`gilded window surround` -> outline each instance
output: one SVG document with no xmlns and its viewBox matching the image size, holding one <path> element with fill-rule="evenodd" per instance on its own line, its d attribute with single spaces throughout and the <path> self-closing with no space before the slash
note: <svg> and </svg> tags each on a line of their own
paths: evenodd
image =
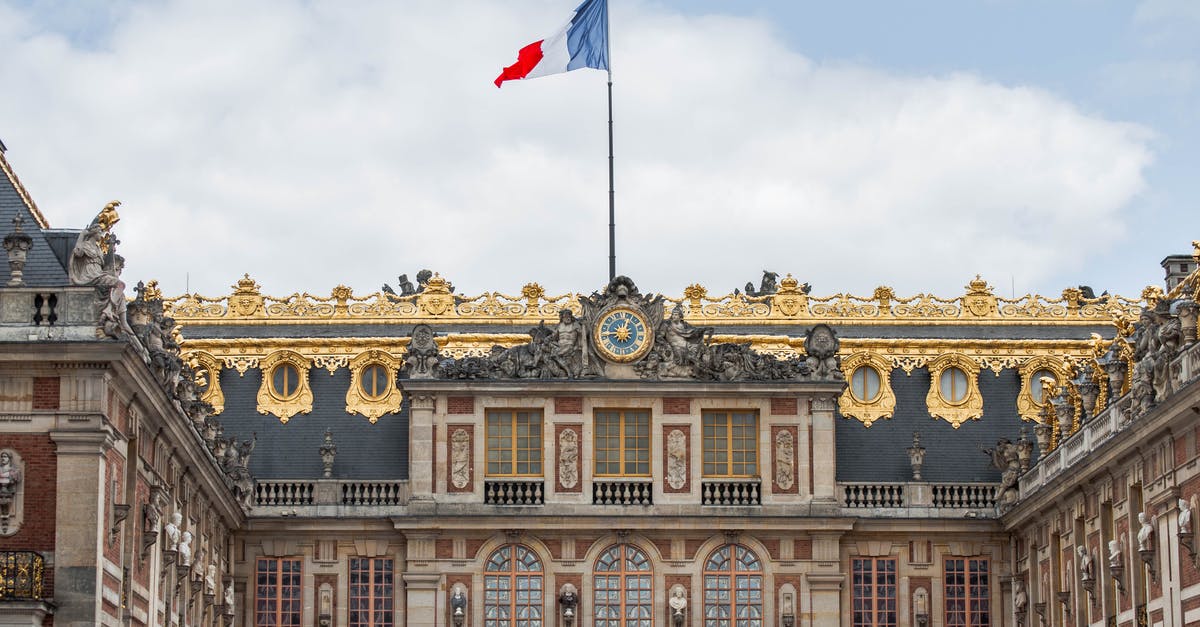
<svg viewBox="0 0 1200 627">
<path fill-rule="evenodd" d="M 186 355 L 187 362 L 196 372 L 197 378 L 202 377 L 206 380 L 207 387 L 201 396 L 201 400 L 209 403 L 213 408 L 213 414 L 218 415 L 223 412 L 225 399 L 221 388 L 219 375 L 224 364 L 210 353 L 203 351 L 194 351 Z"/>
<path fill-rule="evenodd" d="M 350 386 L 346 394 L 346 413 L 364 415 L 373 425 L 383 414 L 400 412 L 403 395 L 395 383 L 402 360 L 385 351 L 372 349 L 359 354 L 349 361 L 347 365 L 351 374 Z M 373 364 L 377 364 L 383 367 L 387 373 L 388 389 L 386 394 L 377 399 L 368 398 L 362 389 L 361 382 L 362 373 L 366 367 Z"/>
<path fill-rule="evenodd" d="M 1065 381 L 1066 373 L 1063 360 L 1052 356 L 1037 356 L 1031 358 L 1020 366 L 1019 371 L 1021 382 L 1021 387 L 1016 401 L 1018 413 L 1024 421 L 1041 422 L 1041 413 L 1044 402 L 1040 403 L 1035 400 L 1033 394 L 1034 386 L 1042 386 L 1041 381 L 1033 381 L 1033 375 L 1042 370 L 1048 370 L 1054 374 L 1056 382 L 1060 384 Z"/>
<path fill-rule="evenodd" d="M 852 392 L 849 385 L 844 389 L 838 400 L 839 411 L 843 416 L 855 418 L 869 428 L 875 420 L 890 418 L 894 414 L 896 399 L 890 383 L 890 374 L 893 369 L 892 363 L 880 354 L 869 352 L 857 352 L 843 358 L 841 364 L 846 381 L 850 381 L 854 371 L 861 367 L 873 367 L 880 377 L 879 392 L 874 400 L 867 402 L 857 399 Z"/>
<path fill-rule="evenodd" d="M 927 364 L 931 377 L 930 386 L 926 399 L 928 409 L 931 416 L 945 419 L 956 429 L 968 420 L 979 419 L 983 413 L 983 399 L 978 384 L 980 368 L 977 362 L 971 358 L 960 353 L 951 353 L 943 355 Z M 943 372 L 952 367 L 961 369 L 966 375 L 968 390 L 962 402 L 953 403 L 943 397 L 939 389 L 940 378 Z"/>
<path fill-rule="evenodd" d="M 262 378 L 257 396 L 257 409 L 259 413 L 275 415 L 285 425 L 296 413 L 307 414 L 313 410 L 313 394 L 310 387 L 309 374 L 313 363 L 312 359 L 292 350 L 275 350 L 259 360 L 258 367 L 262 373 Z M 294 365 L 299 375 L 297 393 L 285 399 L 277 394 L 273 387 L 272 381 L 274 368 L 283 363 Z"/>
</svg>

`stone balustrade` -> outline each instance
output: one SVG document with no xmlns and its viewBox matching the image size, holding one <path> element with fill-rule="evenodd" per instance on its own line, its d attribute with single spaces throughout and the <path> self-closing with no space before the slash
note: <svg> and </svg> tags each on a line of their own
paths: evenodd
<svg viewBox="0 0 1200 627">
<path fill-rule="evenodd" d="M 46 288 L 6 287 L 0 290 L 0 341 L 71 340 L 96 340 L 95 331 L 99 317 L 96 305 L 96 289 L 89 286 Z"/>
<path fill-rule="evenodd" d="M 545 495 L 544 482 L 538 478 L 533 480 L 491 480 L 485 481 L 484 490 L 484 503 L 491 505 L 543 505 Z"/>
<path fill-rule="evenodd" d="M 873 516 L 885 516 L 908 517 L 912 516 L 962 518 L 964 510 L 974 511 L 976 517 L 991 517 L 995 515 L 996 497 L 999 484 L 993 483 L 862 482 L 842 482 L 838 484 L 842 498 L 841 505 L 848 515 L 854 515 L 864 510 L 870 510 Z"/>
<path fill-rule="evenodd" d="M 761 482 L 757 479 L 716 480 L 703 480 L 701 491 L 702 505 L 711 506 L 742 506 L 761 505 Z"/>
<path fill-rule="evenodd" d="M 650 479 L 640 480 L 614 479 L 595 479 L 592 485 L 592 502 L 596 505 L 653 505 L 653 483 Z"/>
</svg>

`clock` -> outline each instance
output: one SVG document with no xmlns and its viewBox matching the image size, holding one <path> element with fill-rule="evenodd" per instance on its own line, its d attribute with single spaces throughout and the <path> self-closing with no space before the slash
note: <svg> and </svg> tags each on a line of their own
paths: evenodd
<svg viewBox="0 0 1200 627">
<path fill-rule="evenodd" d="M 609 310 L 601 315 L 594 331 L 595 345 L 603 357 L 613 362 L 626 363 L 640 359 L 650 348 L 653 341 L 653 333 L 648 324 L 645 316 L 638 310 L 630 307 L 620 306 Z"/>
</svg>

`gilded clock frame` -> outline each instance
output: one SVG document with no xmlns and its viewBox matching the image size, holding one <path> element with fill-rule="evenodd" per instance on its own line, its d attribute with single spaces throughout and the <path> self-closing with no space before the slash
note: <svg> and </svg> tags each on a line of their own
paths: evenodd
<svg viewBox="0 0 1200 627">
<path fill-rule="evenodd" d="M 285 349 L 272 352 L 260 360 L 258 366 L 262 374 L 259 390 L 257 396 L 257 409 L 260 414 L 277 416 L 284 425 L 295 415 L 311 413 L 313 406 L 313 395 L 310 385 L 310 372 L 313 364 L 312 360 L 297 352 Z M 285 363 L 293 365 L 298 371 L 298 392 L 290 397 L 284 398 L 274 390 L 272 379 L 274 368 Z"/>
<path fill-rule="evenodd" d="M 640 359 L 648 353 L 653 346 L 655 332 L 647 317 L 640 309 L 624 305 L 619 305 L 606 310 L 600 314 L 592 332 L 593 342 L 603 358 L 615 363 L 631 363 Z M 640 319 L 646 331 L 645 340 L 635 351 L 627 355 L 617 355 L 613 353 L 605 346 L 601 333 L 607 319 L 615 313 L 624 311 Z"/>
<path fill-rule="evenodd" d="M 838 400 L 839 411 L 842 416 L 857 419 L 869 428 L 877 420 L 891 418 L 894 414 L 897 400 L 891 386 L 890 377 L 893 368 L 889 360 L 876 353 L 858 352 L 842 358 L 842 370 L 848 383 Z M 862 401 L 854 396 L 849 383 L 854 372 L 861 367 L 872 367 L 880 377 L 880 388 L 876 398 L 870 401 Z"/>
<path fill-rule="evenodd" d="M 1024 362 L 1018 370 L 1021 382 L 1021 387 L 1016 401 L 1018 413 L 1023 421 L 1042 422 L 1041 413 L 1046 401 L 1039 403 L 1033 397 L 1034 386 L 1040 386 L 1041 382 L 1033 380 L 1033 376 L 1036 372 L 1047 370 L 1053 373 L 1057 384 L 1062 385 L 1066 378 L 1066 372 L 1063 360 L 1052 356 L 1036 356 Z"/>
<path fill-rule="evenodd" d="M 930 387 L 926 397 L 927 408 L 932 417 L 945 419 L 956 430 L 966 421 L 980 419 L 983 414 L 983 399 L 977 383 L 981 370 L 976 361 L 960 353 L 947 353 L 928 363 L 930 375 Z M 939 384 L 942 373 L 952 367 L 958 368 L 966 374 L 968 389 L 962 402 L 954 403 L 943 397 Z"/>
<path fill-rule="evenodd" d="M 373 349 L 360 353 L 348 362 L 348 368 L 351 374 L 350 386 L 346 394 L 346 413 L 363 415 L 373 424 L 385 414 L 400 412 L 403 395 L 397 384 L 397 375 L 402 363 L 400 359 L 383 350 Z M 380 365 L 388 372 L 388 389 L 386 394 L 377 399 L 371 399 L 363 392 L 361 384 L 363 371 L 370 365 Z"/>
</svg>

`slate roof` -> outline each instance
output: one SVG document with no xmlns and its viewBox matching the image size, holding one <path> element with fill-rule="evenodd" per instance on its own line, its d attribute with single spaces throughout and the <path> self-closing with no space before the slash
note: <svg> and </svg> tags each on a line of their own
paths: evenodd
<svg viewBox="0 0 1200 627">
<path fill-rule="evenodd" d="M 22 230 L 32 238 L 33 243 L 24 268 L 24 280 L 29 287 L 55 287 L 67 285 L 69 281 L 64 262 L 54 252 L 37 218 L 18 190 L 19 181 L 7 174 L 11 171 L 6 161 L 0 167 L 0 205 L 0 240 L 13 231 L 13 219 L 19 215 L 24 219 Z M 0 161 L 5 158 L 0 154 Z"/>
<path fill-rule="evenodd" d="M 912 474 L 906 449 L 911 446 L 914 432 L 921 433 L 921 445 L 926 449 L 922 477 L 928 482 L 999 482 L 1000 471 L 991 467 L 991 460 L 980 448 L 993 448 L 1001 437 L 1016 442 L 1023 427 L 1029 440 L 1036 444 L 1031 423 L 1022 421 L 1017 412 L 1015 400 L 1020 389 L 1020 377 L 1015 369 L 1003 369 L 997 377 L 987 368 L 979 374 L 979 388 L 984 400 L 984 414 L 981 419 L 968 421 L 955 430 L 946 420 L 932 418 L 928 412 L 925 399 L 931 382 L 929 370 L 917 367 L 910 376 L 900 369 L 892 370 L 890 381 L 897 400 L 896 413 L 891 419 L 876 420 L 869 429 L 855 419 L 836 416 L 836 476 L 838 481 L 857 482 L 903 482 L 911 480 Z"/>
</svg>

